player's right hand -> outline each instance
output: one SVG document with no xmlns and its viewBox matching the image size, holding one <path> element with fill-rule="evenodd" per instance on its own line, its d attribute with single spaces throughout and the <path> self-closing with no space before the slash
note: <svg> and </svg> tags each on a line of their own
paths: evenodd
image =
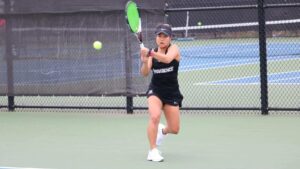
<svg viewBox="0 0 300 169">
<path fill-rule="evenodd" d="M 148 61 L 148 55 L 149 49 L 144 47 L 145 48 L 141 48 L 140 54 L 141 58 L 141 60 L 144 64 L 145 63 Z"/>
</svg>

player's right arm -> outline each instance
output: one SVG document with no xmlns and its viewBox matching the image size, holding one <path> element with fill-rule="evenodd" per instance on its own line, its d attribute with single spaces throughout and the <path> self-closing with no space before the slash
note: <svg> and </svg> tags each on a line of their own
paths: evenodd
<svg viewBox="0 0 300 169">
<path fill-rule="evenodd" d="M 152 57 L 149 57 L 148 55 L 149 49 L 145 48 L 142 48 L 141 51 L 141 59 L 142 65 L 140 70 L 142 75 L 145 76 L 147 76 L 151 70 L 152 64 Z"/>
</svg>

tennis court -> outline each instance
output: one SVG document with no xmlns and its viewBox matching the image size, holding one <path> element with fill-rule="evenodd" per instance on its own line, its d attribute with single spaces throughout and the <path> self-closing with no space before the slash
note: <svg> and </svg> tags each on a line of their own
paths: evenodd
<svg viewBox="0 0 300 169">
<path fill-rule="evenodd" d="M 141 67 L 139 42 L 128 28 L 124 15 L 125 1 L 115 2 L 107 0 L 74 1 L 70 0 L 51 1 L 19 1 L 7 0 L 0 3 L 0 19 L 6 21 L 0 28 L 0 47 L 0 169 L 81 169 L 85 168 L 98 169 L 221 169 L 298 169 L 300 165 L 300 118 L 299 114 L 300 96 L 300 58 L 299 3 L 285 2 L 281 4 L 272 0 L 265 2 L 265 18 L 259 12 L 263 7 L 253 1 L 183 1 L 179 0 L 163 1 L 137 1 L 142 18 L 143 38 L 146 47 L 153 47 L 154 43 L 153 33 L 156 23 L 167 22 L 173 26 L 173 43 L 179 45 L 181 56 L 178 76 L 181 91 L 184 97 L 179 135 L 168 135 L 159 149 L 163 152 L 164 162 L 160 163 L 146 161 L 149 145 L 146 132 L 148 122 L 147 101 L 142 95 L 146 92 L 150 78 L 141 77 L 140 72 Z M 262 30 L 266 33 L 266 39 L 268 93 L 261 92 L 261 69 L 265 67 L 261 63 L 260 39 Z M 268 116 L 261 115 L 263 108 L 261 101 L 263 94 L 268 94 Z M 91 43 L 97 40 L 103 43 L 102 50 L 95 50 Z M 259 21 L 265 20 L 265 30 L 259 27 Z M 126 109 L 133 105 L 134 113 L 129 115 Z M 12 106 L 16 106 L 14 111 L 8 111 Z M 129 104 L 131 98 L 134 105 Z M 162 115 L 162 123 L 166 121 Z"/>
<path fill-rule="evenodd" d="M 195 169 L 202 168 L 218 169 L 222 168 L 235 169 L 251 169 L 255 168 L 274 169 L 297 169 L 300 164 L 299 160 L 300 154 L 300 138 L 298 133 L 300 129 L 300 117 L 295 114 L 288 114 L 264 116 L 253 113 L 241 113 L 225 112 L 209 113 L 205 112 L 189 113 L 182 113 L 181 132 L 178 136 L 171 135 L 167 137 L 161 149 L 165 157 L 164 163 L 155 163 L 146 161 L 148 146 L 146 135 L 147 114 L 142 112 L 131 116 L 124 113 L 113 113 L 109 112 L 101 113 L 57 112 L 19 111 L 14 112 L 0 112 L 0 121 L 1 142 L 0 147 L 0 166 L 14 167 L 66 169 L 99 168 L 108 168 L 112 169 L 123 168 L 172 168 L 176 169 L 187 168 Z"/>
</svg>

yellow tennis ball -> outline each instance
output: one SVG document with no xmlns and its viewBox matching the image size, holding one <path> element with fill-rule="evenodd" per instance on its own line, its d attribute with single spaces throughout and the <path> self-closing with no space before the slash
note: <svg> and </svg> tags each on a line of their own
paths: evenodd
<svg viewBox="0 0 300 169">
<path fill-rule="evenodd" d="M 93 44 L 94 49 L 99 50 L 102 48 L 102 42 L 98 41 L 95 41 Z"/>
<path fill-rule="evenodd" d="M 202 22 L 200 21 L 196 24 L 199 26 L 203 25 L 202 24 Z"/>
</svg>

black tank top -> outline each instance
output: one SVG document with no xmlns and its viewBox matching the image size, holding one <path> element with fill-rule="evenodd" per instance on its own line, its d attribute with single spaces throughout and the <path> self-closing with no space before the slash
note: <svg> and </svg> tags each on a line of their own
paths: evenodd
<svg viewBox="0 0 300 169">
<path fill-rule="evenodd" d="M 176 59 L 173 60 L 169 63 L 168 64 L 160 62 L 157 59 L 153 58 L 152 63 L 152 72 L 151 87 L 157 90 L 164 92 L 166 92 L 165 90 L 171 91 L 178 90 L 179 90 L 178 77 L 177 79 L 179 63 Z M 168 49 L 171 45 L 167 48 L 167 49 L 165 53 L 166 55 L 168 51 Z M 153 50 L 157 52 L 159 50 L 156 48 Z"/>
</svg>

